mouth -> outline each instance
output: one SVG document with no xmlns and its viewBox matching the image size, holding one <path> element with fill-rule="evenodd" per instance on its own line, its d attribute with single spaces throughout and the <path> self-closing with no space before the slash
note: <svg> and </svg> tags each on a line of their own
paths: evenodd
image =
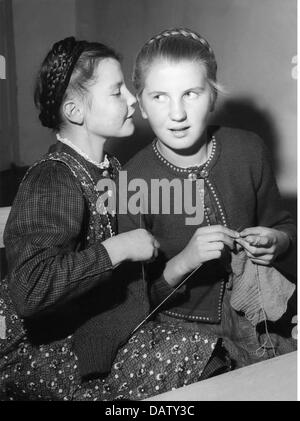
<svg viewBox="0 0 300 421">
<path fill-rule="evenodd" d="M 132 118 L 135 111 L 131 112 L 127 117 L 126 120 L 131 119 Z"/>
<path fill-rule="evenodd" d="M 190 127 L 188 126 L 184 126 L 186 127 L 174 128 L 170 128 L 169 130 L 174 136 L 179 137 L 184 137 L 187 133 Z"/>
</svg>

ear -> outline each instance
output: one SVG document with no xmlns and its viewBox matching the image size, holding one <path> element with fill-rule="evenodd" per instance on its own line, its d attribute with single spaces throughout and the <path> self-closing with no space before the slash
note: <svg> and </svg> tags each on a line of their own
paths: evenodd
<svg viewBox="0 0 300 421">
<path fill-rule="evenodd" d="M 217 93 L 211 93 L 210 108 L 210 112 L 213 112 L 215 110 L 215 106 L 217 98 Z"/>
<path fill-rule="evenodd" d="M 83 124 L 83 111 L 80 103 L 74 99 L 69 99 L 71 100 L 68 100 L 63 103 L 62 110 L 63 114 L 68 121 L 74 124 L 81 125 Z"/>
<path fill-rule="evenodd" d="M 141 114 L 144 119 L 148 119 L 148 117 L 143 107 L 141 96 L 140 97 L 138 94 L 137 99 L 141 113 Z"/>
</svg>

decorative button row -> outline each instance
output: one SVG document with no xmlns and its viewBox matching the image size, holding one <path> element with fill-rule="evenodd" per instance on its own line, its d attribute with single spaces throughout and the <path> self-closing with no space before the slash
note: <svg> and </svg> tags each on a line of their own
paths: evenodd
<svg viewBox="0 0 300 421">
<path fill-rule="evenodd" d="M 221 216 L 223 226 L 227 226 L 227 224 L 224 212 L 222 208 L 218 197 L 216 193 L 214 188 L 209 180 L 207 178 L 207 184 L 212 192 L 213 196 L 214 199 L 216 203 Z"/>
<path fill-rule="evenodd" d="M 224 286 L 225 283 L 224 280 L 222 280 L 220 289 L 220 293 L 218 303 L 218 317 L 221 318 L 222 310 L 222 301 Z"/>
<path fill-rule="evenodd" d="M 172 316 L 190 319 L 194 320 L 198 320 L 211 321 L 211 318 L 202 316 L 195 316 L 182 314 L 174 312 L 167 310 L 165 313 Z"/>
<path fill-rule="evenodd" d="M 191 173 L 191 169 L 187 168 L 181 168 L 176 166 L 172 164 L 163 157 L 158 150 L 156 146 L 156 141 L 154 140 L 152 144 L 153 149 L 157 157 L 166 165 L 173 170 L 180 173 Z M 208 176 L 207 166 L 209 165 L 215 154 L 216 148 L 216 140 L 214 136 L 212 136 L 212 149 L 209 157 L 200 173 L 201 178 L 207 178 Z M 199 169 L 204 164 L 198 165 Z"/>
</svg>

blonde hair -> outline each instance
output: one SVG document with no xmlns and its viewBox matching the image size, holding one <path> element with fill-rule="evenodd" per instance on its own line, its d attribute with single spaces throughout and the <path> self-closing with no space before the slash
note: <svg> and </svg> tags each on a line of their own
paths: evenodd
<svg viewBox="0 0 300 421">
<path fill-rule="evenodd" d="M 196 32 L 185 28 L 175 28 L 173 29 L 165 30 L 148 40 L 141 49 L 136 58 L 133 73 L 133 83 L 138 95 L 141 95 L 144 88 L 145 78 L 148 70 L 155 59 L 162 58 L 175 61 L 179 61 L 185 59 L 199 61 L 205 68 L 207 75 L 207 80 L 210 86 L 212 92 L 213 98 L 212 102 L 215 103 L 218 93 L 222 91 L 221 87 L 217 82 L 217 64 L 214 53 L 207 40 Z"/>
</svg>

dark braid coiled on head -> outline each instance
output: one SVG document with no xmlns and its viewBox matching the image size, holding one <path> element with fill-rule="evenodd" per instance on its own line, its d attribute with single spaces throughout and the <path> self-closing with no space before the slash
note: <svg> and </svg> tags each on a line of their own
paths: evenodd
<svg viewBox="0 0 300 421">
<path fill-rule="evenodd" d="M 37 79 L 34 96 L 35 104 L 40 111 L 39 116 L 40 120 L 43 125 L 52 129 L 58 132 L 63 122 L 62 114 L 60 109 L 65 96 L 68 92 L 68 88 L 81 94 L 85 94 L 87 89 L 95 78 L 94 75 L 96 67 L 101 59 L 112 58 L 120 62 L 120 56 L 111 48 L 101 43 L 84 41 L 78 41 L 73 37 L 69 37 L 55 43 L 43 62 L 39 73 Z"/>
<path fill-rule="evenodd" d="M 59 108 L 68 85 L 75 65 L 86 45 L 86 41 L 76 41 L 74 37 L 69 37 L 54 44 L 44 61 L 39 76 L 39 80 L 35 92 L 35 102 L 40 110 L 39 118 L 44 126 L 54 129 L 58 129 L 60 123 Z"/>
</svg>

